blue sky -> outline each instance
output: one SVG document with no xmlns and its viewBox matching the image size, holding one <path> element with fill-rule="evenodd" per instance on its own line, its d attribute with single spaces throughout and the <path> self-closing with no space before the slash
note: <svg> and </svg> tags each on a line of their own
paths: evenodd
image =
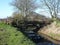
<svg viewBox="0 0 60 45">
<path fill-rule="evenodd" d="M 11 0 L 0 0 L 0 18 L 5 18 L 12 15 L 13 9 L 13 7 L 9 4 L 13 1 Z"/>
</svg>

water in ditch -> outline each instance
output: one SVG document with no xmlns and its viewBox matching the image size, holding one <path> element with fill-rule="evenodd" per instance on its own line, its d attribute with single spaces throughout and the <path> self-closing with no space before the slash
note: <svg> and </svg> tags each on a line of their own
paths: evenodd
<svg viewBox="0 0 60 45">
<path fill-rule="evenodd" d="M 33 40 L 36 44 L 37 45 L 57 45 L 59 44 L 55 44 L 51 42 L 46 39 L 45 39 L 39 35 L 35 33 L 32 31 L 27 31 L 29 32 L 25 32 L 27 33 L 29 38 Z"/>
</svg>

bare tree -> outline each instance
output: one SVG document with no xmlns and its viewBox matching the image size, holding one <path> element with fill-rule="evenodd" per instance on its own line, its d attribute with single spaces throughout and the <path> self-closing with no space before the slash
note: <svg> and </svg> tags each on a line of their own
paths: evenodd
<svg viewBox="0 0 60 45">
<path fill-rule="evenodd" d="M 45 5 L 48 9 L 49 13 L 50 13 L 52 18 L 57 18 L 57 16 L 60 10 L 60 0 L 43 0 L 43 1 Z"/>
<path fill-rule="evenodd" d="M 28 17 L 26 16 L 30 13 L 29 12 L 34 10 L 38 7 L 38 3 L 37 5 L 36 2 L 38 0 L 14 0 L 12 4 L 14 6 L 19 10 L 20 10 L 25 17 Z"/>
</svg>

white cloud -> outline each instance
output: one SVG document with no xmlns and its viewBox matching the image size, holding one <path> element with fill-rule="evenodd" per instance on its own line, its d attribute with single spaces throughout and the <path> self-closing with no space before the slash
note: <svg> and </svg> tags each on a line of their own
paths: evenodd
<svg viewBox="0 0 60 45">
<path fill-rule="evenodd" d="M 48 9 L 43 10 L 45 9 L 38 9 L 40 8 L 36 9 L 36 11 L 35 12 L 43 15 L 47 17 L 51 17 L 49 11 L 48 13 Z"/>
</svg>

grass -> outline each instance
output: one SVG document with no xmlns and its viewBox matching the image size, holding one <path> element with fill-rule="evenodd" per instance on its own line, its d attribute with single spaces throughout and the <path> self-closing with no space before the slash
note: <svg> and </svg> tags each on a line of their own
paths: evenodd
<svg viewBox="0 0 60 45">
<path fill-rule="evenodd" d="M 40 33 L 40 32 L 53 38 L 53 39 L 60 40 L 60 21 L 58 20 L 56 20 L 56 26 L 54 22 L 50 25 L 46 26 L 45 28 L 41 29 L 39 33 Z"/>
<path fill-rule="evenodd" d="M 0 45 L 35 45 L 35 43 L 29 39 L 22 33 L 19 31 L 17 31 L 17 28 L 15 28 L 9 25 L 3 24 L 5 23 L 0 22 Z"/>
<path fill-rule="evenodd" d="M 49 34 L 52 38 L 56 38 L 56 39 L 60 38 L 60 34 L 49 33 L 48 36 Z"/>
<path fill-rule="evenodd" d="M 60 21 L 58 20 L 56 20 L 57 24 L 57 26 L 60 26 Z"/>
<path fill-rule="evenodd" d="M 55 39 L 60 40 L 60 34 L 52 33 L 52 32 L 48 34 L 50 36 Z M 60 27 L 60 21 L 58 20 L 56 20 L 56 25 L 57 27 L 56 28 Z M 58 30 L 58 29 L 57 28 L 57 30 Z"/>
</svg>

